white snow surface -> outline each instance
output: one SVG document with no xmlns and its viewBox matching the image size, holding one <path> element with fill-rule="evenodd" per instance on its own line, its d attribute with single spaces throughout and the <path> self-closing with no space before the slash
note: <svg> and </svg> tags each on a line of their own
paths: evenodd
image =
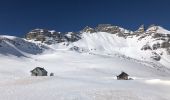
<svg viewBox="0 0 170 100">
<path fill-rule="evenodd" d="M 167 55 L 163 55 L 161 61 L 157 62 L 151 60 L 150 57 L 153 54 L 149 51 L 141 51 L 141 48 L 144 44 L 152 42 L 151 37 L 145 37 L 143 40 L 139 41 L 137 37 L 131 38 L 126 38 L 118 37 L 115 35 L 103 32 L 93 33 L 94 34 L 84 33 L 82 35 L 82 39 L 76 42 L 68 44 L 66 43 L 57 44 L 46 47 L 51 49 L 46 49 L 46 53 L 38 54 L 34 55 L 27 46 L 22 44 L 32 45 L 36 48 L 40 48 L 38 44 L 31 41 L 30 42 L 26 40 L 8 36 L 0 36 L 6 38 L 10 39 L 7 41 L 0 43 L 4 48 L 0 47 L 1 54 L 6 50 L 13 51 L 14 55 L 16 51 L 24 55 L 25 56 L 5 55 L 0 55 L 0 100 L 68 100 L 170 100 L 170 68 L 170 63 L 169 61 L 170 57 Z M 31 70 L 38 66 L 43 67 L 48 71 L 48 76 L 50 73 L 54 73 L 54 76 L 36 77 L 31 76 Z M 128 73 L 130 78 L 134 80 L 116 80 L 116 76 L 120 74 L 123 71 Z M 84 52 L 78 52 L 69 50 L 69 48 L 75 46 L 81 48 Z M 10 40 L 22 41 L 21 45 L 18 46 L 14 45 Z M 159 50 L 162 52 L 165 50 Z"/>
<path fill-rule="evenodd" d="M 31 56 L 31 58 L 26 58 L 11 56 L 0 56 L 0 100 L 35 100 L 39 99 L 44 100 L 102 100 L 170 100 L 170 79 L 169 77 L 170 73 L 167 68 L 161 68 L 165 70 L 160 70 L 154 67 L 153 67 L 151 63 L 146 63 L 142 62 L 132 59 L 128 59 L 120 55 L 92 55 L 88 53 L 77 53 L 73 51 L 69 51 L 64 49 L 62 50 L 56 50 L 56 52 L 41 55 Z M 53 72 L 55 76 L 51 77 L 50 76 L 44 77 L 36 77 L 30 76 L 30 71 L 36 66 L 40 66 L 45 68 L 49 73 Z M 127 81 L 120 80 L 116 80 L 116 76 L 122 71 L 127 72 L 133 80 L 125 80 Z"/>
</svg>

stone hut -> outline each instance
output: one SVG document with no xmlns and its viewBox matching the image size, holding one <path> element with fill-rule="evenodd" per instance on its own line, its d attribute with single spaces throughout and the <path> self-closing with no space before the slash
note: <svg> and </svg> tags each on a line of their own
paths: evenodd
<svg viewBox="0 0 170 100">
<path fill-rule="evenodd" d="M 31 76 L 47 76 L 47 72 L 48 73 L 45 69 L 40 67 L 38 67 L 34 68 L 34 69 L 29 72 L 31 72 Z"/>
<path fill-rule="evenodd" d="M 121 74 L 117 76 L 117 80 L 128 80 L 128 76 L 129 76 L 127 73 L 123 72 Z"/>
</svg>

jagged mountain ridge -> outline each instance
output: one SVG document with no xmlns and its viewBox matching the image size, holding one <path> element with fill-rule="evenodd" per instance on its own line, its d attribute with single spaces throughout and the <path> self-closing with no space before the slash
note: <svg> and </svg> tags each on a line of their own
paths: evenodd
<svg viewBox="0 0 170 100">
<path fill-rule="evenodd" d="M 74 42 L 80 39 L 79 34 L 80 33 L 71 32 L 65 33 L 57 32 L 53 30 L 49 31 L 51 30 L 41 29 L 35 29 L 33 30 L 32 30 L 28 33 L 26 35 L 26 39 L 29 40 L 42 41 L 40 42 L 45 43 L 49 45 L 52 44 L 64 42 Z"/>
<path fill-rule="evenodd" d="M 166 48 L 167 50 L 170 46 L 169 42 L 170 38 L 170 32 L 167 30 L 159 26 L 156 26 L 152 25 L 147 29 L 145 30 L 143 25 L 139 27 L 139 29 L 133 32 L 134 31 L 127 30 L 123 28 L 117 26 L 113 26 L 109 24 L 101 24 L 94 28 L 88 27 L 88 26 L 84 28 L 84 29 L 79 32 L 72 32 L 64 33 L 53 31 L 51 31 L 43 29 L 35 29 L 26 34 L 26 39 L 31 40 L 40 41 L 47 44 L 52 44 L 64 42 L 75 42 L 81 39 L 81 37 L 83 33 L 87 33 L 91 34 L 99 32 L 104 32 L 117 35 L 118 37 L 129 38 L 138 37 L 138 40 L 141 41 L 144 39 L 146 40 L 146 37 L 151 37 L 149 38 L 153 40 L 152 42 L 159 41 L 159 42 L 152 44 L 149 45 L 149 39 L 146 45 L 145 44 L 143 48 L 140 49 L 145 50 L 153 50 L 161 48 Z"/>
<path fill-rule="evenodd" d="M 55 46 L 56 44 L 65 45 L 63 47 L 67 49 L 76 51 L 81 52 L 99 53 L 109 54 L 113 54 L 118 53 L 126 56 L 129 57 L 142 60 L 154 60 L 158 61 L 165 60 L 161 62 L 167 63 L 164 65 L 168 65 L 167 60 L 169 59 L 170 49 L 170 31 L 167 30 L 162 27 L 158 26 L 152 25 L 146 29 L 145 29 L 144 25 L 142 25 L 135 31 L 128 30 L 118 26 L 113 26 L 109 24 L 101 24 L 94 28 L 88 27 L 86 27 L 82 30 L 78 32 L 67 32 L 65 33 L 57 32 L 53 30 L 40 29 L 36 29 L 32 30 L 26 34 L 26 40 L 22 39 L 22 40 L 31 44 L 36 44 L 35 47 L 39 48 L 38 53 L 36 52 L 38 51 L 30 52 L 29 53 L 30 49 L 25 50 L 27 51 L 21 50 L 22 51 L 23 51 L 20 55 L 24 52 L 28 53 L 35 54 L 41 53 L 46 50 L 50 49 L 50 45 L 54 45 Z M 5 49 L 1 49 L 1 54 L 5 53 L 6 54 L 15 54 L 13 53 L 9 53 L 10 50 L 5 51 Z M 21 48 L 19 48 L 15 45 L 13 46 L 18 48 L 17 53 Z M 42 49 L 42 47 L 37 45 L 38 41 L 38 44 L 44 46 Z M 24 48 L 26 47 L 26 48 L 30 45 L 26 45 Z M 17 40 L 9 39 L 15 41 Z"/>
</svg>

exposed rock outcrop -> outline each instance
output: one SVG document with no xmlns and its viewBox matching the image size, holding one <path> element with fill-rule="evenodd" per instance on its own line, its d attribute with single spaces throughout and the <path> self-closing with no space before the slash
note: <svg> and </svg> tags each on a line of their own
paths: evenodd
<svg viewBox="0 0 170 100">
<path fill-rule="evenodd" d="M 92 28 L 88 26 L 87 26 L 81 31 L 87 33 L 92 33 L 96 32 L 95 29 Z"/>
<path fill-rule="evenodd" d="M 140 49 L 143 50 L 152 50 L 152 48 L 147 44 L 145 45 Z"/>
<path fill-rule="evenodd" d="M 161 56 L 155 52 L 153 52 L 153 56 L 151 56 L 151 58 L 157 61 L 160 61 L 161 60 Z"/>
</svg>

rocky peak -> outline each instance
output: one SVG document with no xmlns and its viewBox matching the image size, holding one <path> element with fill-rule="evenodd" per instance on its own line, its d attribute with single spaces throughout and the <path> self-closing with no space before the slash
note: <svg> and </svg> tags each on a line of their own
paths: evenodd
<svg viewBox="0 0 170 100">
<path fill-rule="evenodd" d="M 94 33 L 95 31 L 96 30 L 88 26 L 86 26 L 82 31 L 82 32 L 89 33 Z"/>
<path fill-rule="evenodd" d="M 159 27 L 153 24 L 151 25 L 150 25 L 146 31 L 148 33 L 156 33 Z"/>
<path fill-rule="evenodd" d="M 110 24 L 100 24 L 94 29 L 98 32 L 106 32 L 114 34 L 120 32 L 121 31 L 118 26 L 113 26 Z"/>
<path fill-rule="evenodd" d="M 52 31 L 44 29 L 36 29 L 32 30 L 26 34 L 26 39 L 31 40 L 39 41 L 49 43 L 49 41 L 55 41 L 53 40 L 57 41 L 60 41 L 61 36 L 60 32 L 57 32 L 53 30 Z"/>
<path fill-rule="evenodd" d="M 98 24 L 99 25 L 96 27 L 101 28 L 111 27 L 113 25 L 109 24 Z"/>
<path fill-rule="evenodd" d="M 74 42 L 79 40 L 80 38 L 81 40 L 80 34 L 75 32 L 69 32 L 65 34 L 64 37 L 67 42 Z"/>
<path fill-rule="evenodd" d="M 28 33 L 27 34 L 28 38 L 27 36 L 28 39 L 30 35 L 32 35 L 36 36 L 41 35 L 51 37 L 56 36 L 60 34 L 60 32 L 57 32 L 53 30 L 39 29 L 36 29 L 32 30 Z"/>
<path fill-rule="evenodd" d="M 87 26 L 81 31 L 79 32 L 84 33 L 82 32 L 89 33 L 102 32 L 106 32 L 111 34 L 115 34 L 119 36 L 120 37 L 126 38 L 126 37 L 134 35 L 133 34 L 133 32 L 125 29 L 118 26 L 114 26 L 110 24 L 100 24 L 96 27 L 94 28 L 90 28 L 92 27 Z"/>
<path fill-rule="evenodd" d="M 145 32 L 145 28 L 144 25 L 141 25 L 136 32 L 140 33 L 144 33 Z"/>
</svg>

